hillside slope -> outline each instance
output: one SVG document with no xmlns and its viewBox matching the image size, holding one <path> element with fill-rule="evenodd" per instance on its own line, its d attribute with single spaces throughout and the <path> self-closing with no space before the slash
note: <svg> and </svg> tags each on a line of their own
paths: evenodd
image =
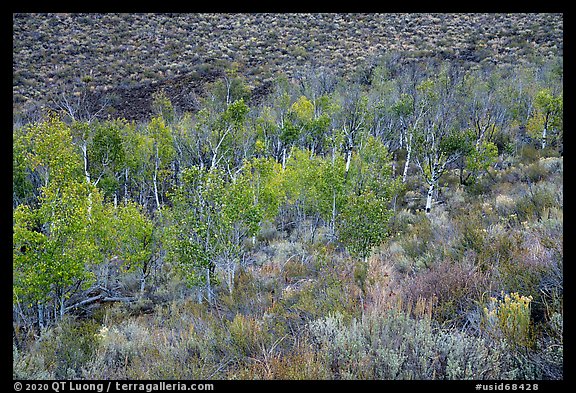
<svg viewBox="0 0 576 393">
<path fill-rule="evenodd" d="M 193 110 L 194 94 L 201 94 L 204 83 L 233 65 L 253 89 L 262 89 L 279 71 L 293 78 L 309 67 L 330 67 L 344 75 L 361 72 L 375 58 L 392 51 L 407 57 L 440 56 L 445 58 L 476 62 L 512 63 L 535 56 L 555 56 L 562 53 L 563 16 L 559 14 L 330 14 L 285 13 L 226 14 L 193 13 L 189 14 L 14 14 L 13 19 L 13 102 L 15 112 L 45 104 L 56 95 L 86 85 L 93 99 L 107 93 L 110 116 L 143 119 L 149 112 L 150 92 L 166 87 L 171 91 L 170 98 L 183 110 Z"/>
</svg>

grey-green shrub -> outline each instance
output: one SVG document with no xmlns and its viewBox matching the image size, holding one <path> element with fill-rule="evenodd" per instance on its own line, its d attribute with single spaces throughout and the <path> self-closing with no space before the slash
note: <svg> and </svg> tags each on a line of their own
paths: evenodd
<svg viewBox="0 0 576 393">
<path fill-rule="evenodd" d="M 347 323 L 341 314 L 336 313 L 311 322 L 308 326 L 316 350 L 330 366 L 334 378 L 351 379 L 498 379 L 534 378 L 535 374 L 529 365 L 521 363 L 504 341 L 491 341 L 459 331 L 438 326 L 433 320 L 426 318 L 414 319 L 401 312 L 393 310 L 382 314 L 371 313 Z"/>
</svg>

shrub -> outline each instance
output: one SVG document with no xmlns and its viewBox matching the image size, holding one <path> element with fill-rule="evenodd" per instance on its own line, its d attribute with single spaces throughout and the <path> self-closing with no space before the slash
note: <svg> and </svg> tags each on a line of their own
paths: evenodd
<svg viewBox="0 0 576 393">
<path fill-rule="evenodd" d="M 523 164 L 528 164 L 532 163 L 536 161 L 540 158 L 540 152 L 534 146 L 527 144 L 522 146 L 520 150 L 519 155 L 520 162 L 525 163 Z"/>
<path fill-rule="evenodd" d="M 532 296 L 525 297 L 515 292 L 508 294 L 502 293 L 500 298 L 491 297 L 488 305 L 484 309 L 484 328 L 489 335 L 508 340 L 513 345 L 529 346 L 533 345 L 532 332 L 530 313 L 530 304 L 532 300 Z"/>
<path fill-rule="evenodd" d="M 550 183 L 541 183 L 531 186 L 527 192 L 516 201 L 516 211 L 521 222 L 536 219 L 541 219 L 545 211 L 547 212 L 551 208 L 561 207 L 559 200 L 558 188 Z"/>
<path fill-rule="evenodd" d="M 13 346 L 13 379 L 27 380 L 28 379 L 34 380 L 55 379 L 53 372 L 46 370 L 43 357 L 34 352 L 24 352 L 23 350 L 19 350 L 14 343 Z"/>
<path fill-rule="evenodd" d="M 202 320 L 192 314 L 196 311 L 181 303 L 178 309 L 172 305 L 161 311 L 153 318 L 140 317 L 119 323 L 109 328 L 103 327 L 98 334 L 100 338 L 100 343 L 93 358 L 86 366 L 82 377 L 88 379 L 195 379 L 215 377 L 209 374 L 217 369 L 208 367 L 222 358 L 222 354 L 230 351 L 226 339 L 226 333 L 209 313 Z"/>
<path fill-rule="evenodd" d="M 393 249 L 397 246 L 389 246 L 386 250 L 382 251 L 378 254 L 371 257 L 368 261 L 368 265 L 365 284 L 366 300 L 366 310 L 390 309 L 393 304 L 395 291 L 397 290 L 395 283 L 398 281 L 394 278 L 393 253 Z"/>
<path fill-rule="evenodd" d="M 294 258 L 290 257 L 284 264 L 282 270 L 282 277 L 286 282 L 290 282 L 307 277 L 308 269 L 301 259 L 301 256 L 299 259 L 298 257 Z"/>
<path fill-rule="evenodd" d="M 528 372 L 520 367 L 505 342 L 498 340 L 487 340 L 462 333 L 452 329 L 441 328 L 428 318 L 414 319 L 399 311 L 391 310 L 382 314 L 371 313 L 359 320 L 354 318 L 347 324 L 341 314 L 331 314 L 326 317 L 312 321 L 308 326 L 315 350 L 329 367 L 333 378 L 338 379 L 513 379 Z"/>
<path fill-rule="evenodd" d="M 355 285 L 350 277 L 343 279 L 336 276 L 327 276 L 316 282 L 309 280 L 303 280 L 297 288 L 290 294 L 283 299 L 287 307 L 305 321 L 313 319 L 332 311 L 337 311 L 345 315 L 348 315 L 359 310 L 360 288 Z"/>
<path fill-rule="evenodd" d="M 277 352 L 256 361 L 247 364 L 245 368 L 241 370 L 238 376 L 242 379 L 272 379 L 295 380 L 310 380 L 329 379 L 330 374 L 325 364 L 321 362 L 319 354 L 315 353 L 305 340 L 301 340 L 299 344 L 286 353 L 282 354 Z"/>
<path fill-rule="evenodd" d="M 497 211 L 500 216 L 508 216 L 514 212 L 515 202 L 509 195 L 498 194 L 495 199 L 495 207 Z"/>
<path fill-rule="evenodd" d="M 501 267 L 511 264 L 517 256 L 522 239 L 520 233 L 512 229 L 506 229 L 502 224 L 496 224 L 486 229 L 484 246 L 479 252 L 475 253 L 477 265 L 486 271 L 492 271 Z M 514 216 L 505 218 L 505 220 L 509 220 L 514 221 Z"/>
<path fill-rule="evenodd" d="M 415 218 L 414 223 L 408 225 L 408 231 L 401 241 L 401 245 L 404 250 L 407 257 L 414 261 L 424 254 L 428 249 L 434 233 L 433 232 L 430 220 L 424 214 L 418 214 Z"/>
<path fill-rule="evenodd" d="M 462 214 L 457 218 L 456 223 L 460 233 L 459 240 L 455 247 L 461 254 L 465 251 L 473 251 L 476 253 L 481 253 L 485 246 L 486 238 L 486 234 L 482 219 L 479 214 L 467 214 L 469 215 Z"/>
<path fill-rule="evenodd" d="M 525 177 L 527 181 L 534 183 L 538 182 L 544 179 L 548 174 L 548 170 L 545 165 L 541 165 L 542 159 L 540 159 L 523 168 L 523 172 Z"/>
<path fill-rule="evenodd" d="M 268 340 L 267 334 L 263 329 L 260 323 L 252 317 L 239 314 L 236 315 L 232 321 L 227 322 L 227 327 L 229 331 L 232 345 L 241 356 L 254 357 L 258 355 Z"/>
<path fill-rule="evenodd" d="M 99 339 L 97 335 L 99 325 L 90 320 L 82 321 L 76 321 L 72 318 L 65 318 L 54 327 L 47 330 L 43 333 L 41 339 L 34 344 L 26 355 L 18 353 L 14 360 L 16 366 L 14 371 L 19 377 L 28 378 L 73 379 L 82 377 L 83 369 L 92 358 L 98 345 Z"/>
<path fill-rule="evenodd" d="M 432 303 L 432 316 L 440 322 L 463 320 L 468 312 L 475 307 L 475 299 L 480 299 L 483 292 L 489 288 L 490 284 L 489 274 L 483 272 L 470 261 L 456 262 L 445 260 L 436 264 L 430 269 L 418 272 L 409 279 L 403 282 L 401 295 L 406 303 L 416 305 L 421 299 L 425 299 Z"/>
</svg>

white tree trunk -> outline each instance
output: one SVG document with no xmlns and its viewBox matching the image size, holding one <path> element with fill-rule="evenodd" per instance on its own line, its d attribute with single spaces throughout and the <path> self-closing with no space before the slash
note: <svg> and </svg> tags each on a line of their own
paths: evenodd
<svg viewBox="0 0 576 393">
<path fill-rule="evenodd" d="M 407 179 L 407 174 L 410 162 L 411 156 L 412 148 L 411 144 L 408 144 L 407 147 L 407 154 L 403 172 L 402 182 L 405 183 Z"/>
<path fill-rule="evenodd" d="M 86 142 L 84 142 L 81 147 L 81 148 L 83 155 L 84 165 L 84 169 L 86 180 L 89 184 L 91 182 L 90 173 L 89 175 L 88 166 L 87 147 L 87 146 Z"/>
<path fill-rule="evenodd" d="M 541 148 L 544 149 L 546 148 L 547 131 L 547 127 L 544 127 L 543 130 L 542 135 L 542 139 Z"/>
<path fill-rule="evenodd" d="M 155 169 L 153 181 L 154 187 L 154 193 L 155 199 L 157 206 L 158 210 L 160 208 L 160 204 L 159 200 L 157 184 L 157 173 Z"/>
<path fill-rule="evenodd" d="M 225 77 L 226 85 L 226 105 L 228 106 L 230 105 L 231 87 L 231 81 L 229 78 Z"/>
<path fill-rule="evenodd" d="M 230 259 L 227 261 L 228 279 L 228 283 L 229 294 L 232 295 L 233 291 L 234 280 L 235 272 L 235 268 L 234 261 Z"/>
<path fill-rule="evenodd" d="M 346 161 L 345 172 L 347 174 L 349 170 L 351 161 L 351 150 L 348 150 L 347 153 Z"/>
<path fill-rule="evenodd" d="M 124 194 L 124 198 L 125 204 L 128 200 L 128 196 L 129 198 L 128 191 L 128 185 L 129 173 L 129 169 L 127 166 L 125 169 L 125 181 Z"/>
<path fill-rule="evenodd" d="M 88 184 L 91 184 L 91 178 L 88 169 L 87 145 L 87 144 L 88 143 L 84 142 L 81 147 L 82 153 L 83 153 L 84 167 L 85 177 Z M 90 219 L 91 215 L 92 203 L 92 193 L 90 192 L 88 196 L 88 218 Z"/>
<path fill-rule="evenodd" d="M 157 206 L 158 210 L 160 207 L 160 203 L 158 194 L 157 179 L 158 164 L 159 158 L 159 154 L 158 147 L 156 144 L 156 148 L 155 167 L 153 177 L 154 193 L 155 199 Z"/>
<path fill-rule="evenodd" d="M 140 296 L 142 297 L 144 295 L 146 279 L 146 276 L 144 272 L 142 272 L 142 274 L 140 278 Z"/>
<path fill-rule="evenodd" d="M 432 201 L 433 194 L 435 186 L 435 180 L 433 180 L 429 187 L 427 195 L 426 205 L 425 209 L 426 213 L 430 213 L 431 209 Z"/>
<path fill-rule="evenodd" d="M 212 304 L 212 293 L 210 281 L 210 268 L 206 268 L 206 285 L 207 297 L 209 304 Z"/>
</svg>

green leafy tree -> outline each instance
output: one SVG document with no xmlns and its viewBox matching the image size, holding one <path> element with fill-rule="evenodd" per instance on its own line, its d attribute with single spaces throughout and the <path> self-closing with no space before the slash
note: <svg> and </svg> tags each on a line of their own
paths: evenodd
<svg viewBox="0 0 576 393">
<path fill-rule="evenodd" d="M 475 181 L 481 173 L 489 170 L 496 162 L 498 158 L 498 147 L 492 142 L 484 141 L 479 144 L 469 144 L 467 148 L 461 145 L 459 149 L 464 153 L 464 167 L 468 172 L 466 176 L 464 177 L 462 168 L 460 171 L 460 183 L 464 185 Z"/>
<path fill-rule="evenodd" d="M 72 136 L 70 128 L 56 117 L 50 117 L 43 122 L 30 124 L 23 132 L 22 142 L 25 146 L 26 158 L 29 168 L 37 174 L 41 181 L 41 186 L 47 186 L 50 181 L 62 184 L 71 178 L 80 179 L 83 174 L 83 169 L 81 163 L 81 159 L 74 148 Z"/>
<path fill-rule="evenodd" d="M 213 285 L 218 282 L 215 273 L 216 261 L 226 244 L 222 239 L 223 234 L 227 234 L 232 224 L 223 214 L 223 210 L 226 204 L 226 186 L 224 172 L 218 169 L 204 169 L 195 166 L 182 170 L 182 186 L 175 190 L 172 197 L 172 209 L 163 209 L 167 220 L 163 243 L 166 250 L 166 259 L 175 265 L 190 286 L 204 287 L 207 299 L 211 304 L 213 297 Z M 199 291 L 199 300 L 202 293 Z"/>
<path fill-rule="evenodd" d="M 152 99 L 152 112 L 157 116 L 161 117 L 167 124 L 172 124 L 175 120 L 175 111 L 172 103 L 170 99 L 166 94 L 164 90 L 158 90 L 153 94 Z"/>
<path fill-rule="evenodd" d="M 112 227 L 116 238 L 111 240 L 116 242 L 115 249 L 118 257 L 124 261 L 124 265 L 128 271 L 138 271 L 140 276 L 140 295 L 144 294 L 147 279 L 150 275 L 155 264 L 158 260 L 159 256 L 159 239 L 157 234 L 159 227 L 147 215 L 141 206 L 133 202 L 128 202 L 127 204 L 118 206 L 114 211 L 114 215 Z"/>
<path fill-rule="evenodd" d="M 258 206 L 261 211 L 261 219 L 257 224 L 259 228 L 264 220 L 273 220 L 277 215 L 281 204 L 285 199 L 284 186 L 285 180 L 281 165 L 271 158 L 260 157 L 262 158 L 254 158 L 245 161 L 238 182 L 237 180 L 238 187 L 243 186 L 252 198 L 251 202 L 254 206 Z"/>
<path fill-rule="evenodd" d="M 93 172 L 97 177 L 92 176 L 94 181 L 107 197 L 111 197 L 115 200 L 121 200 L 125 203 L 133 201 L 151 211 L 156 209 L 163 204 L 166 193 L 175 182 L 174 162 L 176 158 L 176 151 L 172 126 L 167 124 L 161 116 L 155 116 L 148 123 L 138 124 L 120 119 L 93 124 L 95 131 L 88 152 Z"/>
<path fill-rule="evenodd" d="M 371 136 L 363 144 L 363 148 L 359 153 L 354 155 L 350 168 L 350 172 L 345 184 L 346 200 L 338 219 L 338 228 L 339 238 L 346 246 L 350 253 L 366 260 L 373 248 L 381 243 L 388 235 L 388 223 L 393 213 L 391 204 L 393 197 L 401 187 L 401 178 L 393 179 L 392 174 L 391 156 L 382 142 Z"/>
<path fill-rule="evenodd" d="M 239 100 L 243 100 L 247 101 L 250 97 L 250 90 L 240 72 L 240 64 L 236 62 L 231 62 L 224 70 L 222 79 L 216 81 L 209 85 L 209 90 L 211 103 L 217 111 L 221 111 L 235 101 Z"/>
<path fill-rule="evenodd" d="M 425 209 L 428 214 L 431 210 L 433 197 L 438 187 L 438 182 L 448 166 L 452 163 L 461 158 L 466 147 L 466 139 L 458 115 L 459 98 L 455 87 L 459 81 L 459 76 L 455 70 L 446 64 L 442 64 L 436 76 L 425 79 L 417 87 L 427 99 L 431 106 L 431 110 L 426 113 L 422 123 L 422 127 L 417 136 L 416 145 L 416 163 L 428 187 Z"/>
<path fill-rule="evenodd" d="M 216 256 L 216 263 L 218 268 L 224 274 L 229 293 L 233 292 L 235 274 L 239 267 L 244 249 L 244 240 L 249 237 L 254 238 L 258 232 L 265 213 L 262 202 L 255 202 L 259 196 L 249 176 L 240 175 L 225 185 L 222 207 L 219 217 L 221 223 L 218 227 L 218 235 L 217 239 L 219 252 Z"/>
<path fill-rule="evenodd" d="M 393 213 L 389 207 L 390 201 L 382 197 L 378 197 L 372 190 L 368 190 L 359 195 L 351 194 L 348 196 L 344 210 L 340 215 L 338 223 L 339 229 L 339 239 L 344 243 L 351 254 L 360 257 L 365 261 L 370 254 L 373 248 L 381 243 L 388 236 L 388 231 L 387 224 Z"/>
<path fill-rule="evenodd" d="M 39 197 L 38 188 L 42 184 L 37 172 L 33 171 L 30 165 L 28 151 L 29 147 L 23 130 L 21 128 L 14 131 L 12 156 L 13 160 L 12 172 L 13 180 L 13 209 L 22 204 L 33 205 Z"/>
<path fill-rule="evenodd" d="M 94 182 L 104 194 L 107 197 L 113 197 L 116 201 L 120 192 L 120 181 L 125 164 L 125 152 L 121 133 L 122 129 L 125 125 L 123 121 L 107 121 L 93 124 L 94 130 L 91 143 L 88 147 L 88 160 L 90 163 L 90 169 L 93 174 L 92 179 L 97 175 Z"/>
<path fill-rule="evenodd" d="M 239 173 L 233 178 L 229 178 L 223 170 L 216 168 L 210 169 L 193 166 L 182 171 L 182 185 L 174 192 L 171 209 L 166 209 L 168 223 L 164 240 L 168 260 L 175 264 L 191 286 L 204 287 L 209 303 L 213 299 L 212 286 L 219 282 L 218 275 L 221 271 L 232 294 L 235 274 L 239 266 L 244 249 L 244 240 L 257 234 L 263 222 L 275 218 L 281 202 L 282 194 L 282 174 L 280 165 L 270 158 L 255 158 L 245 162 Z"/>
<path fill-rule="evenodd" d="M 229 105 L 221 112 L 214 113 L 204 112 L 204 124 L 209 128 L 209 136 L 207 142 L 211 158 L 209 168 L 223 168 L 230 172 L 238 170 L 242 166 L 242 161 L 251 154 L 250 150 L 253 145 L 254 133 L 246 128 L 247 115 L 250 110 L 242 98 L 233 102 Z"/>
<path fill-rule="evenodd" d="M 148 126 L 149 136 L 153 139 L 154 155 L 154 174 L 153 178 L 155 198 L 157 203 L 157 207 L 160 207 L 159 198 L 158 183 L 170 176 L 170 172 L 172 160 L 174 159 L 175 153 L 171 128 L 159 117 L 153 117 Z"/>
<path fill-rule="evenodd" d="M 275 88 L 268 98 L 261 115 L 266 125 L 266 138 L 269 142 L 269 149 L 273 157 L 285 167 L 287 156 L 293 143 L 298 139 L 297 129 L 292 126 L 291 112 L 292 98 L 291 85 L 286 77 L 279 77 L 275 84 Z"/>
<path fill-rule="evenodd" d="M 150 181 L 153 177 L 154 165 L 151 165 L 151 160 L 155 155 L 155 151 L 152 139 L 144 133 L 133 123 L 129 123 L 122 128 L 121 135 L 123 151 L 124 151 L 125 162 L 121 177 L 122 181 L 123 195 L 123 199 L 125 203 L 131 200 L 136 202 L 147 208 L 150 196 L 153 192 L 153 188 Z"/>
<path fill-rule="evenodd" d="M 345 160 L 342 154 L 336 154 L 329 158 L 325 156 L 318 164 L 318 176 L 314 186 L 317 188 L 319 214 L 329 227 L 331 236 L 336 239 L 336 223 L 346 201 L 346 181 Z"/>
<path fill-rule="evenodd" d="M 563 99 L 561 94 L 557 95 L 553 94 L 550 89 L 543 89 L 538 91 L 534 99 L 534 110 L 527 123 L 527 128 L 529 133 L 541 141 L 541 148 L 545 149 L 550 138 L 550 134 L 554 134 L 562 129 L 563 105 Z"/>
<path fill-rule="evenodd" d="M 38 171 L 44 179 L 37 206 L 20 205 L 15 209 L 13 217 L 13 250 L 14 296 L 17 301 L 24 301 L 37 306 L 39 325 L 44 326 L 47 316 L 44 311 L 47 304 L 52 303 L 58 311 L 54 318 L 63 316 L 67 309 L 65 302 L 73 293 L 94 279 L 90 266 L 102 262 L 102 255 L 97 244 L 97 237 L 102 233 L 97 229 L 105 227 L 102 211 L 102 198 L 97 189 L 82 176 L 81 157 L 73 146 L 70 128 L 56 118 L 51 118 L 46 121 L 29 127 L 26 134 L 29 144 L 29 157 L 33 170 Z"/>
<path fill-rule="evenodd" d="M 323 203 L 318 185 L 318 181 L 320 172 L 320 164 L 324 160 L 320 156 L 311 157 L 310 150 L 294 147 L 291 151 L 290 156 L 286 163 L 285 176 L 286 196 L 289 204 L 295 212 L 297 224 L 301 224 L 308 220 L 310 221 L 310 235 L 313 240 L 321 218 L 320 207 Z"/>
<path fill-rule="evenodd" d="M 341 151 L 345 154 L 346 160 L 346 172 L 350 171 L 349 170 L 353 151 L 357 148 L 358 143 L 360 136 L 366 129 L 369 115 L 368 108 L 368 96 L 361 91 L 359 87 L 353 86 L 340 94 L 339 110 L 336 116 L 338 120 L 337 127 L 342 132 L 341 137 Z"/>
</svg>

